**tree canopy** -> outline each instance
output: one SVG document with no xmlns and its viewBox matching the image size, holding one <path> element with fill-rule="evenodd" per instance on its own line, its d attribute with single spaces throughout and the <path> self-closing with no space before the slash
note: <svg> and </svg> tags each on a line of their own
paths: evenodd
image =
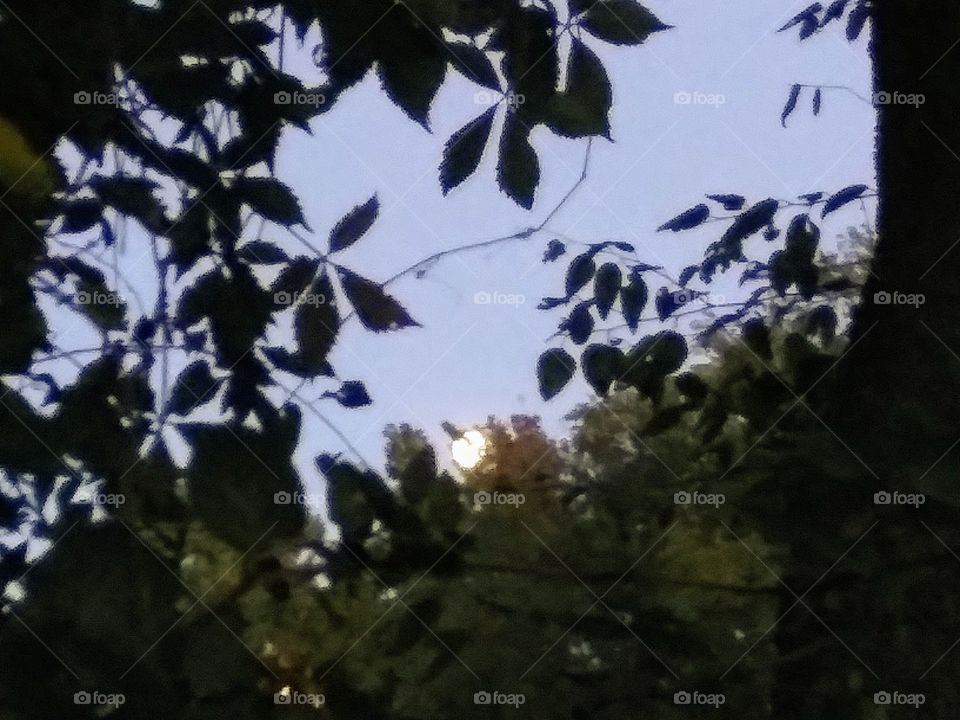
<svg viewBox="0 0 960 720">
<path fill-rule="evenodd" d="M 529 139 L 534 127 L 589 144 L 609 139 L 615 92 L 595 47 L 671 41 L 671 26 L 635 0 L 549 2 L 424 0 L 99 2 L 0 3 L 0 320 L 0 588 L 0 717 L 237 718 L 683 718 L 693 712 L 756 718 L 953 716 L 956 705 L 956 521 L 956 321 L 949 285 L 960 172 L 942 146 L 959 148 L 951 39 L 960 26 L 957 8 L 845 0 L 809 6 L 780 29 L 803 40 L 841 26 L 850 40 L 873 31 L 879 114 L 878 185 L 811 189 L 798 197 L 747 197 L 734 188 L 691 201 L 658 230 L 677 234 L 716 222 L 717 239 L 676 278 L 620 239 L 593 243 L 576 252 L 558 238 L 544 238 L 542 262 L 567 264 L 563 286 L 538 306 L 558 315 L 557 329 L 534 369 L 543 401 L 553 401 L 579 371 L 597 397 L 576 410 L 573 436 L 553 440 L 528 416 L 486 422 L 480 462 L 456 474 L 444 469 L 422 431 L 387 427 L 388 463 L 383 473 L 318 448 L 314 463 L 325 489 L 321 514 L 295 464 L 308 382 L 347 409 L 377 401 L 352 374 L 329 360 L 348 321 L 375 333 L 404 332 L 420 324 L 390 283 L 340 259 L 380 221 L 379 197 L 358 197 L 331 228 L 312 228 L 301 198 L 274 172 L 283 132 L 302 131 L 373 73 L 402 121 L 431 129 L 431 107 L 448 74 L 458 73 L 489 93 L 490 105 L 448 139 L 436 167 L 444 194 L 469 181 L 485 155 L 495 155 L 499 190 L 526 210 L 536 201 L 542 161 Z M 126 299 L 137 292 L 109 260 L 133 227 L 158 274 L 149 306 L 138 311 Z M 880 223 L 850 232 L 848 248 L 821 242 L 833 212 L 875 197 Z M 63 348 L 50 331 L 50 313 L 73 316 L 98 338 L 91 348 Z M 779 121 L 785 126 L 806 98 L 819 116 L 827 87 L 791 86 Z M 717 303 L 709 286 L 736 271 L 743 299 Z M 322 80 L 307 85 L 289 59 L 306 49 Z M 659 326 L 690 315 L 690 334 Z M 59 360 L 74 364 L 68 380 L 48 370 Z M 926 97 L 907 110 L 892 94 Z M 914 154 L 931 163 L 926 178 L 913 168 Z M 501 240 L 532 237 L 545 223 Z M 425 271 L 436 255 L 400 273 Z"/>
</svg>

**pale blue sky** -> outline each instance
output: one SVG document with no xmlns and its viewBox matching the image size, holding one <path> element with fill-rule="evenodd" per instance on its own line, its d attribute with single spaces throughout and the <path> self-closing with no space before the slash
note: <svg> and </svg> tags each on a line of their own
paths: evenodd
<svg viewBox="0 0 960 720">
<path fill-rule="evenodd" d="M 404 422 L 424 429 L 446 453 L 448 440 L 439 426 L 445 419 L 463 427 L 483 423 L 488 415 L 537 414 L 555 436 L 569 429 L 562 417 L 591 394 L 579 378 L 550 403 L 541 402 L 535 380 L 535 364 L 561 317 L 535 309 L 541 296 L 561 294 L 566 262 L 545 266 L 539 261 L 547 242 L 555 236 L 585 243 L 619 239 L 634 244 L 644 261 L 665 266 L 673 274 L 701 257 L 705 244 L 716 238 L 716 224 L 697 232 L 657 234 L 655 228 L 708 193 L 735 192 L 756 200 L 872 182 L 874 112 L 870 104 L 843 90 L 826 92 L 820 117 L 812 117 L 808 92 L 784 129 L 779 116 L 793 82 L 846 86 L 865 96 L 870 95 L 870 67 L 864 39 L 850 46 L 837 23 L 801 45 L 795 34 L 774 31 L 806 4 L 776 0 L 650 0 L 649 7 L 675 29 L 654 35 L 641 47 L 617 47 L 589 41 L 606 65 L 613 84 L 612 142 L 594 142 L 588 179 L 543 232 L 527 240 L 445 259 L 421 278 L 405 277 L 390 289 L 424 327 L 378 335 L 364 331 L 355 320 L 343 329 L 332 359 L 343 379 L 365 381 L 374 401 L 371 407 L 348 411 L 327 400 L 317 405 L 373 466 L 383 466 L 383 425 Z M 324 246 L 328 231 L 348 210 L 377 193 L 383 208 L 370 233 L 342 255 L 341 262 L 378 281 L 439 250 L 506 235 L 539 224 L 578 179 L 587 142 L 561 139 L 539 127 L 532 136 L 544 171 L 535 206 L 527 213 L 497 191 L 494 155 L 488 152 L 477 174 L 444 199 L 437 178 L 443 147 L 450 135 L 482 111 L 474 96 L 481 89 L 453 72 L 434 103 L 429 134 L 388 101 L 373 75 L 345 94 L 331 111 L 311 122 L 312 135 L 290 128 L 281 144 L 276 174 L 300 195 L 317 246 Z M 118 249 L 121 279 L 136 289 L 151 308 L 157 284 L 148 243 L 131 233 Z M 342 441 L 318 419 L 304 411 L 304 430 L 297 457 L 309 492 L 319 489 L 313 459 L 318 453 L 345 450 Z M 74 314 L 58 313 L 49 306 L 58 345 L 66 349 L 96 346 L 98 336 Z M 863 220 L 861 210 L 852 208 L 823 227 L 826 239 Z M 520 306 L 475 304 L 477 291 L 526 296 Z M 722 97 L 722 104 L 677 104 L 677 92 Z M 299 253 L 304 250 L 280 228 L 272 228 L 263 236 Z M 309 76 L 313 37 L 292 66 Z M 305 398 L 317 398 L 330 384 L 319 383 L 300 390 Z M 59 362 L 56 374 L 75 375 L 74 367 Z M 731 282 L 721 282 L 716 292 L 731 293 Z"/>
<path fill-rule="evenodd" d="M 579 379 L 549 404 L 539 400 L 534 366 L 560 316 L 535 309 L 541 296 L 561 293 L 565 263 L 544 267 L 539 260 L 548 239 L 563 235 L 585 243 L 614 239 L 633 243 L 644 260 L 678 271 L 700 257 L 706 242 L 716 237 L 716 225 L 701 232 L 657 235 L 654 228 L 711 192 L 738 192 L 751 198 L 790 197 L 813 190 L 834 190 L 858 182 L 872 183 L 874 108 L 845 91 L 827 91 L 819 118 L 813 118 L 807 93 L 784 129 L 778 120 L 792 82 L 846 86 L 870 96 L 870 67 L 864 40 L 850 46 L 839 23 L 801 45 L 795 33 L 774 32 L 807 3 L 651 0 L 647 5 L 674 28 L 634 48 L 591 43 L 608 67 L 615 94 L 612 121 L 614 143 L 595 141 L 588 180 L 540 236 L 443 260 L 422 279 L 404 278 L 391 289 L 424 328 L 373 336 L 354 323 L 343 331 L 333 364 L 366 383 L 375 401 L 373 407 L 345 412 L 330 404 L 325 411 L 374 465 L 382 463 L 382 427 L 387 422 L 418 425 L 446 446 L 439 422 L 446 420 L 465 426 L 520 412 L 541 415 L 548 430 L 559 435 L 569 427 L 562 417 L 591 394 Z M 560 139 L 539 127 L 532 137 L 544 171 L 533 212 L 522 211 L 496 189 L 494 155 L 487 154 L 478 174 L 444 199 L 437 183 L 437 167 L 446 138 L 479 112 L 473 98 L 478 88 L 454 74 L 438 95 L 431 117 L 434 133 L 428 134 L 389 103 L 372 76 L 342 99 L 332 112 L 312 122 L 313 137 L 291 130 L 281 148 L 278 174 L 304 198 L 308 219 L 321 237 L 351 207 L 378 192 L 384 210 L 374 228 L 342 261 L 380 280 L 436 251 L 503 235 L 540 223 L 578 177 L 587 143 Z M 309 463 L 319 446 L 338 448 L 338 440 L 319 422 L 309 417 L 302 460 Z M 526 302 L 518 307 L 474 304 L 477 291 L 526 295 Z M 675 104 L 677 92 L 723 95 L 722 106 Z M 830 238 L 858 218 L 858 209 L 823 228 Z"/>
</svg>

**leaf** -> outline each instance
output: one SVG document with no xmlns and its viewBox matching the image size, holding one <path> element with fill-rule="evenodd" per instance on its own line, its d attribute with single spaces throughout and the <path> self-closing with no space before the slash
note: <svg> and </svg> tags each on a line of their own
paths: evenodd
<svg viewBox="0 0 960 720">
<path fill-rule="evenodd" d="M 244 176 L 236 179 L 233 188 L 235 192 L 239 194 L 243 202 L 250 206 L 253 211 L 268 220 L 287 227 L 299 224 L 305 226 L 306 224 L 299 201 L 291 189 L 281 182 L 273 178 L 249 177 Z"/>
<path fill-rule="evenodd" d="M 285 252 L 275 245 L 271 243 L 262 241 L 253 241 L 243 246 L 238 253 L 239 257 L 247 262 L 255 264 L 270 265 L 290 262 L 290 258 Z"/>
<path fill-rule="evenodd" d="M 606 319 L 618 295 L 622 280 L 622 274 L 620 268 L 614 263 L 606 263 L 598 269 L 595 277 L 594 294 L 598 312 L 601 319 Z"/>
<path fill-rule="evenodd" d="M 619 378 L 624 360 L 624 355 L 619 349 L 606 345 L 592 344 L 583 352 L 582 363 L 584 377 L 593 390 L 600 396 L 605 396 L 613 382 Z"/>
<path fill-rule="evenodd" d="M 564 254 L 566 253 L 566 247 L 561 241 L 554 239 L 548 243 L 548 246 L 543 255 L 543 262 L 553 262 Z"/>
<path fill-rule="evenodd" d="M 81 199 L 68 204 L 63 208 L 64 220 L 62 232 L 67 233 L 79 233 L 87 231 L 99 222 L 102 216 L 104 208 L 100 201 L 93 199 Z"/>
<path fill-rule="evenodd" d="M 411 118 L 429 131 L 429 113 L 432 102 L 445 77 L 448 59 L 433 48 L 424 48 L 420 45 L 411 44 L 398 51 L 391 50 L 388 57 L 380 57 L 379 74 L 386 92 L 390 99 Z"/>
<path fill-rule="evenodd" d="M 458 186 L 477 170 L 492 129 L 496 109 L 494 106 L 454 133 L 445 145 L 440 171 L 440 184 L 444 195 L 454 188 Z"/>
<path fill-rule="evenodd" d="M 625 321 L 632 333 L 638 329 L 641 314 L 647 302 L 648 292 L 646 284 L 639 274 L 633 274 L 629 283 L 621 289 L 621 304 Z"/>
<path fill-rule="evenodd" d="M 726 211 L 740 211 L 745 203 L 745 198 L 742 196 L 734 194 L 712 194 L 705 197 L 720 203 Z"/>
<path fill-rule="evenodd" d="M 852 42 L 858 38 L 865 24 L 871 13 L 870 7 L 865 0 L 860 0 L 857 6 L 853 9 L 848 17 L 846 32 L 847 39 Z"/>
<path fill-rule="evenodd" d="M 500 82 L 490 58 L 486 51 L 472 45 L 451 44 L 447 46 L 452 57 L 450 62 L 456 70 L 472 81 L 482 86 L 495 90 L 500 90 Z"/>
<path fill-rule="evenodd" d="M 785 127 L 787 118 L 795 110 L 801 90 L 801 84 L 793 84 L 781 116 L 781 123 L 783 127 Z"/>
<path fill-rule="evenodd" d="M 593 331 L 594 321 L 589 311 L 591 303 L 587 302 L 583 302 L 578 304 L 573 310 L 571 314 L 563 324 L 561 329 L 569 333 L 571 339 L 576 345 L 584 344 L 589 338 Z"/>
<path fill-rule="evenodd" d="M 765 227 L 771 224 L 779 207 L 779 202 L 775 199 L 769 198 L 757 203 L 736 218 L 724 234 L 722 239 L 723 243 L 739 243 Z"/>
<path fill-rule="evenodd" d="M 865 191 L 869 189 L 867 185 L 858 184 L 846 187 L 828 198 L 823 208 L 821 217 L 825 218 L 828 214 L 861 197 Z"/>
<path fill-rule="evenodd" d="M 284 310 L 293 306 L 293 296 L 300 294 L 307 288 L 320 268 L 320 262 L 307 257 L 300 256 L 295 258 L 285 266 L 271 286 L 275 309 Z"/>
<path fill-rule="evenodd" d="M 684 268 L 680 274 L 678 280 L 680 286 L 685 287 L 692 277 L 696 274 L 699 269 L 700 265 L 692 265 Z"/>
<path fill-rule="evenodd" d="M 692 229 L 704 223 L 710 217 L 710 212 L 709 207 L 705 204 L 701 204 L 689 209 L 657 228 L 658 232 L 669 230 L 676 232 Z"/>
<path fill-rule="evenodd" d="M 566 385 L 572 377 L 576 367 L 576 360 L 560 347 L 543 352 L 538 361 L 537 372 L 540 392 L 543 399 L 547 401 L 557 395 Z"/>
<path fill-rule="evenodd" d="M 375 332 L 391 331 L 407 327 L 419 327 L 419 323 L 413 320 L 401 304 L 383 290 L 381 286 L 344 268 L 338 268 L 338 272 L 345 294 L 356 311 L 361 322 L 366 328 Z"/>
<path fill-rule="evenodd" d="M 354 208 L 338 222 L 331 232 L 329 240 L 330 254 L 335 253 L 350 247 L 372 227 L 379 214 L 379 201 L 376 194 L 365 203 Z"/>
<path fill-rule="evenodd" d="M 642 43 L 650 34 L 669 29 L 673 27 L 663 23 L 651 12 L 633 0 L 600 0 L 593 3 L 580 22 L 581 27 L 600 39 L 619 45 L 636 45 Z"/>
<path fill-rule="evenodd" d="M 609 114 L 613 100 L 611 85 L 605 69 L 596 54 L 580 40 L 574 38 L 570 55 L 566 91 L 556 94 L 550 99 L 546 121 L 549 127 L 558 134 L 565 137 L 578 138 L 593 135 L 609 136 Z"/>
<path fill-rule="evenodd" d="M 329 368 L 327 357 L 335 342 L 339 327 L 339 317 L 336 308 L 334 290 L 326 272 L 323 272 L 312 285 L 308 294 L 301 299 L 296 311 L 294 322 L 294 332 L 298 347 L 298 357 L 307 369 L 317 374 L 326 374 Z"/>
<path fill-rule="evenodd" d="M 847 6 L 848 0 L 834 0 L 827 9 L 820 23 L 821 28 L 833 20 L 841 18 Z"/>
<path fill-rule="evenodd" d="M 655 299 L 655 304 L 659 320 L 662 322 L 668 318 L 680 307 L 684 304 L 678 297 L 679 293 L 670 292 L 667 287 L 661 287 L 659 290 Z"/>
<path fill-rule="evenodd" d="M 373 402 L 368 394 L 364 384 L 358 381 L 349 381 L 343 383 L 340 388 L 336 393 L 325 393 L 325 396 L 334 398 L 342 406 L 349 409 L 353 409 L 369 405 Z"/>
<path fill-rule="evenodd" d="M 812 107 L 814 116 L 818 116 L 820 114 L 822 103 L 822 92 L 821 88 L 817 88 L 814 94 L 812 103 Z"/>
<path fill-rule="evenodd" d="M 170 397 L 167 408 L 170 413 L 185 416 L 198 407 L 212 400 L 221 381 L 214 379 L 210 371 L 207 361 L 198 360 L 187 367 L 180 375 Z"/>
<path fill-rule="evenodd" d="M 808 22 L 812 19 L 816 22 L 817 14 L 822 10 L 822 6 L 818 1 L 799 13 L 776 31 L 783 32 L 792 27 L 799 24 Z"/>
<path fill-rule="evenodd" d="M 518 204 L 528 210 L 532 208 L 536 189 L 540 179 L 540 167 L 538 158 L 529 141 L 529 130 L 512 114 L 507 117 L 500 143 L 500 156 L 498 166 L 498 182 L 501 190 Z"/>
<path fill-rule="evenodd" d="M 569 299 L 578 292 L 593 278 L 596 266 L 591 253 L 587 252 L 578 256 L 571 262 L 566 275 L 565 285 L 566 297 Z"/>
</svg>

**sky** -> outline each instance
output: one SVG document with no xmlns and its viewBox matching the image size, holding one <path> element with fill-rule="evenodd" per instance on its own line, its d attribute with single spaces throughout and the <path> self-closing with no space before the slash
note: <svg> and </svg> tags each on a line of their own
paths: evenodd
<svg viewBox="0 0 960 720">
<path fill-rule="evenodd" d="M 644 261 L 663 266 L 673 274 L 701 257 L 705 244 L 716 237 L 716 226 L 689 233 L 655 233 L 656 228 L 709 193 L 734 192 L 752 199 L 789 198 L 815 190 L 833 191 L 855 183 L 873 184 L 874 111 L 870 104 L 843 89 L 825 91 L 821 115 L 813 117 L 808 89 L 784 130 L 779 117 L 793 82 L 845 87 L 870 97 L 871 73 L 865 39 L 850 45 L 839 23 L 801 44 L 795 33 L 775 31 L 808 3 L 652 0 L 646 5 L 674 29 L 654 35 L 638 48 L 591 43 L 604 62 L 613 85 L 612 142 L 594 141 L 587 180 L 541 232 L 530 239 L 447 257 L 421 278 L 406 277 L 389 288 L 423 327 L 376 336 L 354 322 L 343 330 L 332 363 L 366 384 L 374 400 L 372 407 L 349 411 L 320 406 L 371 465 L 382 465 L 384 424 L 407 423 L 425 430 L 446 452 L 449 440 L 439 427 L 444 419 L 464 428 L 517 413 L 540 415 L 549 433 L 560 436 L 570 428 L 563 417 L 592 394 L 579 378 L 548 404 L 539 399 L 535 375 L 536 362 L 561 315 L 535 309 L 542 296 L 562 294 L 564 261 L 545 266 L 539 258 L 552 237 L 579 243 L 619 240 L 632 243 Z M 343 255 L 342 262 L 377 280 L 386 278 L 437 251 L 507 235 L 540 224 L 575 183 L 584 163 L 587 141 L 565 140 L 539 126 L 532 137 L 542 165 L 542 180 L 531 212 L 519 208 L 496 188 L 496 156 L 488 152 L 477 174 L 445 198 L 439 188 L 437 168 L 448 137 L 480 112 L 476 85 L 453 73 L 433 104 L 430 134 L 389 103 L 373 75 L 341 99 L 336 108 L 311 123 L 312 137 L 293 129 L 281 144 L 277 174 L 303 197 L 308 220 L 321 238 L 351 208 L 376 193 L 382 204 L 381 216 L 369 234 Z M 303 462 L 310 463 L 317 447 L 343 448 L 337 437 L 316 418 L 308 417 Z M 825 238 L 863 220 L 857 208 L 824 226 Z M 516 296 L 513 303 L 477 304 L 475 294 L 482 292 Z"/>
<path fill-rule="evenodd" d="M 587 178 L 556 214 L 550 214 L 580 178 L 588 142 L 558 138 L 541 126 L 532 135 L 543 174 L 532 211 L 521 209 L 497 189 L 495 154 L 487 153 L 477 173 L 444 198 L 437 172 L 447 138 L 486 108 L 490 94 L 452 71 L 432 106 L 429 133 L 389 102 L 373 73 L 339 99 L 335 108 L 311 121 L 311 134 L 292 128 L 284 132 L 275 173 L 299 195 L 317 247 L 324 247 L 329 230 L 352 208 L 376 194 L 382 204 L 379 219 L 367 235 L 339 256 L 341 263 L 378 282 L 439 251 L 509 235 L 551 219 L 542 232 L 525 239 L 446 257 L 420 277 L 409 275 L 389 287 L 422 327 L 375 335 L 354 320 L 343 328 L 331 359 L 343 380 L 363 380 L 374 402 L 370 407 L 347 411 L 328 399 L 313 404 L 322 419 L 307 408 L 296 460 L 309 492 L 323 492 L 313 462 L 319 452 L 340 452 L 378 468 L 384 465 L 384 425 L 406 423 L 425 431 L 439 448 L 442 464 L 450 465 L 449 439 L 440 427 L 445 420 L 465 429 L 517 413 L 541 416 L 546 431 L 558 438 L 571 429 L 564 416 L 592 395 L 580 376 L 548 404 L 539 399 L 535 371 L 538 356 L 550 346 L 562 313 L 536 310 L 541 297 L 561 294 L 566 261 L 544 266 L 540 256 L 554 237 L 569 243 L 568 261 L 580 245 L 610 240 L 631 242 L 644 262 L 663 266 L 672 275 L 701 258 L 705 245 L 716 238 L 718 224 L 682 234 L 657 233 L 655 228 L 711 193 L 738 193 L 754 201 L 873 182 L 874 108 L 869 103 L 871 75 L 865 37 L 851 46 L 836 23 L 801 45 L 795 32 L 775 31 L 807 4 L 785 1 L 649 0 L 646 5 L 674 29 L 651 36 L 643 46 L 623 47 L 587 41 L 603 61 L 613 85 L 612 142 L 599 139 L 592 144 Z M 116 247 L 121 295 L 139 295 L 149 309 L 158 288 L 149 243 L 131 231 Z M 48 306 L 57 345 L 66 349 L 98 346 L 98 335 L 74 314 L 58 313 Z M 809 109 L 813 90 L 806 90 L 784 129 L 779 117 L 793 83 L 828 85 L 819 117 Z M 864 220 L 862 210 L 852 205 L 823 226 L 827 239 Z M 310 59 L 315 37 L 287 66 L 308 83 L 319 81 Z M 305 250 L 280 228 L 269 228 L 264 237 L 298 253 Z M 299 394 L 311 401 L 333 387 L 329 383 L 304 386 Z M 734 277 L 717 282 L 713 292 L 736 294 Z M 479 304 L 477 293 L 494 295 L 509 302 Z M 76 368 L 61 362 L 54 374 L 76 375 Z M 642 329 L 654 333 L 664 327 L 653 322 Z"/>
</svg>

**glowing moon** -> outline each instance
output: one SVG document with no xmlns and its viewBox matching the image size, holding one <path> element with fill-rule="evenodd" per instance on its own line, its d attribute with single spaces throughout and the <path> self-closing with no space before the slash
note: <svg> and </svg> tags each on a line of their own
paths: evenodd
<svg viewBox="0 0 960 720">
<path fill-rule="evenodd" d="M 465 469 L 470 469 L 476 466 L 482 458 L 484 454 L 486 446 L 486 440 L 481 432 L 474 430 L 468 430 L 461 438 L 454 441 L 451 446 L 451 449 L 454 461 L 461 467 Z"/>
</svg>

